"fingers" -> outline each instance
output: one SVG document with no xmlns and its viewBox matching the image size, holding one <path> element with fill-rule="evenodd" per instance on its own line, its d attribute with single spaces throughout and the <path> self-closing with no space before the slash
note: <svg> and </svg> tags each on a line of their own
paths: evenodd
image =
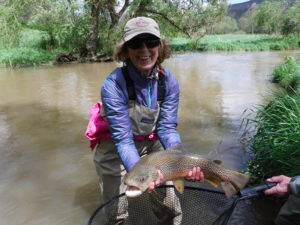
<svg viewBox="0 0 300 225">
<path fill-rule="evenodd" d="M 188 175 L 186 177 L 187 180 L 194 181 L 200 181 L 200 182 L 204 181 L 204 173 L 202 172 L 200 167 L 193 167 L 188 173 Z"/>
<path fill-rule="evenodd" d="M 284 175 L 279 175 L 281 176 L 275 176 L 268 179 L 266 179 L 268 180 L 266 181 L 279 183 L 284 182 L 289 183 L 291 179 L 291 178 Z"/>
<path fill-rule="evenodd" d="M 149 191 L 149 193 L 153 191 L 155 188 L 156 187 L 160 185 L 164 182 L 164 178 L 163 175 L 159 169 L 158 172 L 157 170 L 158 175 L 157 179 L 153 182 L 151 182 L 147 190 L 148 193 Z"/>
<path fill-rule="evenodd" d="M 268 179 L 267 180 L 267 181 L 272 182 L 276 182 L 277 184 L 277 185 L 271 188 L 264 191 L 265 194 L 268 195 L 274 194 L 279 196 L 283 196 L 289 193 L 289 190 L 288 185 L 291 179 L 292 178 L 282 175 L 278 176 L 275 176 Z"/>
<path fill-rule="evenodd" d="M 155 182 L 151 182 L 147 190 L 148 193 L 149 191 L 149 193 L 153 191 L 155 188 Z"/>
</svg>

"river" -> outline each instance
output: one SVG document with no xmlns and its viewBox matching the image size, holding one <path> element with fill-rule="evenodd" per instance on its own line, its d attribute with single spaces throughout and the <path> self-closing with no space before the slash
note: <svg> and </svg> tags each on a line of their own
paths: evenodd
<svg viewBox="0 0 300 225">
<path fill-rule="evenodd" d="M 96 175 L 88 142 L 84 135 L 89 115 L 89 109 L 99 98 L 99 86 L 105 78 L 115 67 L 115 62 L 92 64 L 72 64 L 57 66 L 45 66 L 32 68 L 10 69 L 0 69 L 0 225 L 63 225 L 86 224 L 91 214 L 99 205 L 99 193 Z M 240 132 L 239 127 L 245 110 L 253 108 L 267 101 L 277 87 L 270 82 L 271 74 L 275 66 L 283 62 L 285 56 L 294 56 L 296 51 L 273 51 L 267 52 L 200 53 L 188 53 L 175 55 L 164 63 L 176 76 L 180 84 L 181 90 L 181 98 L 179 112 L 179 124 L 178 128 L 184 145 L 190 151 L 221 159 L 228 168 L 238 169 L 244 167 L 247 157 L 239 141 Z"/>
</svg>

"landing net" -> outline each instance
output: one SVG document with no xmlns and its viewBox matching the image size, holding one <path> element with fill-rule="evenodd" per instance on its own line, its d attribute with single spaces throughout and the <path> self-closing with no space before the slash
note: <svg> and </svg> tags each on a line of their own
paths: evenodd
<svg viewBox="0 0 300 225">
<path fill-rule="evenodd" d="M 174 186 L 170 185 L 166 185 L 156 188 L 155 193 L 145 193 L 136 198 L 129 199 L 123 194 L 119 195 L 102 205 L 93 213 L 88 222 L 88 225 L 113 225 L 117 224 L 132 225 L 166 225 L 170 224 L 181 225 L 266 225 L 271 224 L 280 207 L 280 204 L 269 198 L 244 198 L 237 196 L 229 200 L 225 197 L 224 193 L 206 184 L 192 183 L 189 185 L 185 186 L 184 194 L 178 194 L 176 190 L 177 202 L 174 197 L 167 199 L 167 204 L 181 212 L 179 222 L 173 222 L 174 213 L 164 208 L 158 209 L 167 219 L 163 221 L 159 219 L 153 209 L 153 197 L 157 199 L 163 196 L 166 190 L 170 191 L 174 191 Z M 120 219 L 116 219 L 121 208 L 128 209 L 124 220 Z M 178 205 L 178 198 L 180 203 Z"/>
</svg>

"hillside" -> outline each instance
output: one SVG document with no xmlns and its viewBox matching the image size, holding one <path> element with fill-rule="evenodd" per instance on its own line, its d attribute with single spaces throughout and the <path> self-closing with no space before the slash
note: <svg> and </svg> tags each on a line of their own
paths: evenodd
<svg viewBox="0 0 300 225">
<path fill-rule="evenodd" d="M 229 5 L 228 10 L 228 15 L 236 19 L 239 19 L 243 14 L 244 13 L 250 8 L 252 4 L 259 4 L 263 2 L 265 0 L 249 0 L 249 1 L 241 3 Z"/>
</svg>

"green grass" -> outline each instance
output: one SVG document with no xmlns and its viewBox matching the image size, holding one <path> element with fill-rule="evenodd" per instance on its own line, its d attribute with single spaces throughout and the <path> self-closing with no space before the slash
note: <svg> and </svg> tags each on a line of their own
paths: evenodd
<svg viewBox="0 0 300 225">
<path fill-rule="evenodd" d="M 250 147 L 254 155 L 254 156 L 249 162 L 248 172 L 251 174 L 251 184 L 259 184 L 265 182 L 266 179 L 272 176 L 283 174 L 290 176 L 295 176 L 300 174 L 300 89 L 300 72 L 299 74 L 300 59 L 296 60 L 291 57 L 286 58 L 284 63 L 276 67 L 273 74 L 274 76 L 274 80 L 287 90 L 276 95 L 267 105 L 261 107 L 254 112 L 254 119 L 247 119 L 248 124 L 253 125 L 256 129 L 256 133 L 252 138 Z"/>
<path fill-rule="evenodd" d="M 254 184 L 258 184 L 263 182 L 270 177 L 276 175 L 284 174 L 288 176 L 295 176 L 300 174 L 300 104 L 300 94 L 288 95 L 284 94 L 283 96 L 278 96 L 268 104 L 260 109 L 258 111 L 255 118 L 250 123 L 254 123 L 257 128 L 257 132 L 253 139 L 252 147 L 251 147 L 254 154 L 254 157 L 250 160 L 248 170 L 251 175 L 253 185 Z"/>
<path fill-rule="evenodd" d="M 292 57 L 287 57 L 284 63 L 276 67 L 273 74 L 273 80 L 278 83 L 284 88 L 288 91 L 292 92 L 295 91 L 299 91 L 300 89 L 300 58 L 297 60 Z"/>
<path fill-rule="evenodd" d="M 277 50 L 298 49 L 300 42 L 300 36 L 286 37 L 279 35 L 207 35 L 200 39 L 195 39 L 175 38 L 171 39 L 171 46 L 174 51 L 236 51 L 240 50 L 249 51 L 258 51 Z"/>
<path fill-rule="evenodd" d="M 0 49 L 0 64 L 3 66 L 14 68 L 19 67 L 34 66 L 38 65 L 52 61 L 55 56 L 57 52 L 55 51 L 48 51 L 41 49 L 31 48 L 22 47 L 18 48 L 4 48 Z"/>
</svg>

